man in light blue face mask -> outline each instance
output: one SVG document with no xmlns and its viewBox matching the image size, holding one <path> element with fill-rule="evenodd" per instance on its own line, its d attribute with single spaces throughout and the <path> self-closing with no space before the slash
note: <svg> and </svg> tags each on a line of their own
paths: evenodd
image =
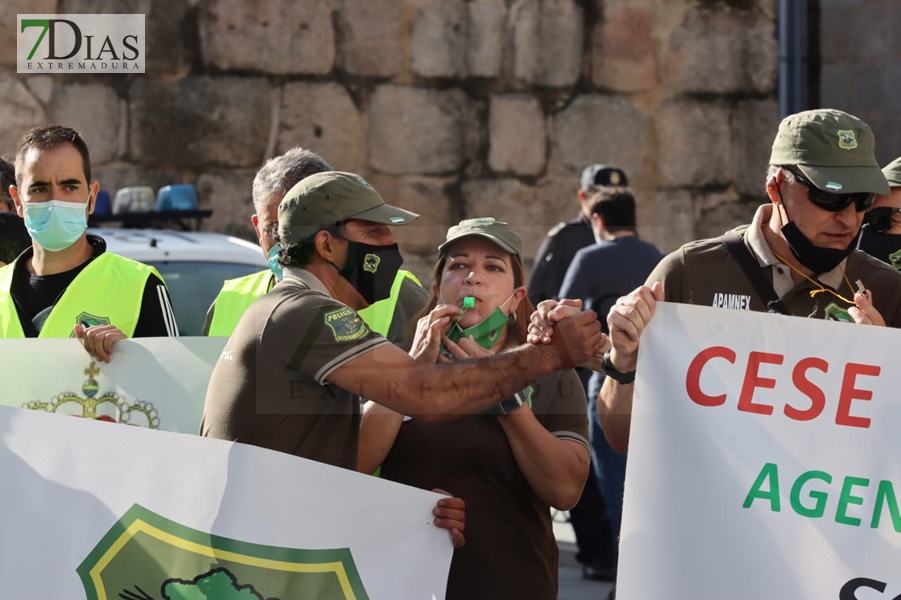
<svg viewBox="0 0 901 600">
<path fill-rule="evenodd" d="M 9 187 L 17 214 L 23 218 L 33 244 L 13 262 L 0 270 L 0 337 L 77 337 L 92 357 L 108 363 L 114 342 L 124 338 L 178 335 L 165 283 L 153 268 L 107 252 L 103 238 L 86 234 L 88 216 L 93 210 L 100 183 L 91 180 L 88 148 L 81 136 L 72 129 L 52 125 L 30 129 L 21 139 L 16 158 L 16 185 Z"/>
</svg>

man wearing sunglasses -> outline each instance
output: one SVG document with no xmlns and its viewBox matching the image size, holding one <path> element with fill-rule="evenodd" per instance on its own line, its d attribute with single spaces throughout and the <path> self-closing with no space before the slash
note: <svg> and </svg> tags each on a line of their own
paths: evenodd
<svg viewBox="0 0 901 600">
<path fill-rule="evenodd" d="M 872 206 L 875 194 L 889 194 L 889 186 L 875 158 L 875 139 L 869 126 L 860 119 L 838 110 L 822 109 L 790 115 L 781 122 L 772 149 L 765 187 L 769 203 L 758 208 L 751 225 L 717 238 L 692 242 L 664 258 L 641 287 L 618 300 L 607 316 L 612 347 L 604 357 L 605 380 L 598 402 L 600 421 L 612 449 L 627 450 L 634 378 L 640 335 L 652 317 L 656 302 L 664 300 L 734 309 L 781 313 L 796 316 L 901 327 L 901 273 L 856 248 L 865 210 Z M 534 317 L 529 341 L 546 342 L 552 338 L 551 327 L 545 320 Z M 574 309 L 561 306 L 552 319 Z M 858 279 L 867 288 L 864 294 L 856 289 Z M 545 313 L 553 307 L 545 302 L 539 309 Z"/>
<path fill-rule="evenodd" d="M 871 255 L 887 263 L 896 269 L 901 270 L 901 156 L 893 161 L 882 170 L 891 188 L 891 194 L 877 196 L 872 208 L 867 211 L 862 230 L 859 248 Z"/>
</svg>

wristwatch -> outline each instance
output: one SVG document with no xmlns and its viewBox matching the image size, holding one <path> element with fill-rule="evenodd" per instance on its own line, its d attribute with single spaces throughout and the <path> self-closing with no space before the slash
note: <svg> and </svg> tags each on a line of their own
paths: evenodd
<svg viewBox="0 0 901 600">
<path fill-rule="evenodd" d="M 634 370 L 624 373 L 616 369 L 611 360 L 612 347 L 605 352 L 603 359 L 603 366 L 605 375 L 611 378 L 621 384 L 630 384 L 634 382 L 636 374 Z"/>
</svg>

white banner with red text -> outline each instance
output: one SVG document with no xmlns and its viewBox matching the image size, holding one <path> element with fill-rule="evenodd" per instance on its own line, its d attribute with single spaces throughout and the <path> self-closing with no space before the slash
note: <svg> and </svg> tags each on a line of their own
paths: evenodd
<svg viewBox="0 0 901 600">
<path fill-rule="evenodd" d="M 641 340 L 636 382 L 624 503 L 617 599 L 643 600 L 648 598 L 758 600 L 765 598 L 860 600 L 895 599 L 901 594 L 901 461 L 895 451 L 901 424 L 901 367 L 901 331 L 884 328 L 662 302 Z"/>
</svg>

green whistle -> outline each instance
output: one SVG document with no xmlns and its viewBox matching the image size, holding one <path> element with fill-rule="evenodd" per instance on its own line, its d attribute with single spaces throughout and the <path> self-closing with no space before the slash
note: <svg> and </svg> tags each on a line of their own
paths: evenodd
<svg viewBox="0 0 901 600">
<path fill-rule="evenodd" d="M 462 308 L 466 309 L 473 308 L 475 305 L 475 298 L 471 296 L 466 296 L 465 298 L 464 296 Z"/>
</svg>

